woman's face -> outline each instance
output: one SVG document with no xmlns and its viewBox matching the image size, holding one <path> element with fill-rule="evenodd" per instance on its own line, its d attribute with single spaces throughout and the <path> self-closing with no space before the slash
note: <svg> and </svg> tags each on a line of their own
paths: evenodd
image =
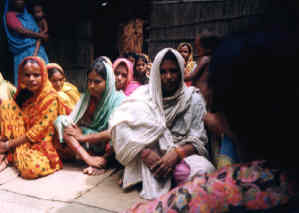
<svg viewBox="0 0 299 213">
<path fill-rule="evenodd" d="M 119 90 L 125 90 L 127 84 L 128 78 L 128 70 L 126 66 L 122 64 L 118 65 L 114 71 L 116 83 L 116 89 Z"/>
<path fill-rule="evenodd" d="M 147 70 L 147 64 L 143 61 L 145 60 L 139 59 L 136 64 L 136 71 L 141 74 L 145 75 L 145 74 Z"/>
<path fill-rule="evenodd" d="M 50 80 L 52 84 L 52 85 L 56 91 L 60 91 L 63 87 L 65 80 L 65 79 L 64 75 L 59 72 L 60 71 L 55 71 L 51 77 Z"/>
<path fill-rule="evenodd" d="M 36 63 L 29 62 L 24 65 L 23 70 L 24 73 L 23 82 L 28 90 L 29 90 L 34 93 L 40 90 L 42 86 L 42 77 L 41 70 L 40 66 Z"/>
<path fill-rule="evenodd" d="M 22 12 L 24 9 L 25 5 L 24 0 L 13 0 L 13 6 L 15 10 Z"/>
<path fill-rule="evenodd" d="M 97 73 L 95 72 L 97 71 L 91 71 L 88 75 L 88 90 L 91 96 L 96 97 L 98 99 L 100 99 L 104 93 L 106 88 L 106 82 L 102 77 L 102 76 Z"/>
<path fill-rule="evenodd" d="M 183 45 L 179 50 L 179 53 L 182 55 L 186 62 L 187 62 L 188 59 L 190 55 L 190 53 L 189 49 L 187 45 Z"/>
<path fill-rule="evenodd" d="M 179 68 L 177 64 L 172 60 L 165 59 L 163 62 L 160 66 L 161 84 L 163 97 L 168 97 L 174 95 L 175 91 L 176 92 L 180 85 L 181 77 Z"/>
</svg>

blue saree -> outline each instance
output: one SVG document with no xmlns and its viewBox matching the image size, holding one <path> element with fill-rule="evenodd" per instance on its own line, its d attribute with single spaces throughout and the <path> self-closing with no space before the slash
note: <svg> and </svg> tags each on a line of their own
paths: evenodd
<svg viewBox="0 0 299 213">
<path fill-rule="evenodd" d="M 10 0 L 6 0 L 5 5 L 4 11 L 3 20 L 4 29 L 6 33 L 8 42 L 9 50 L 13 55 L 14 57 L 14 84 L 17 85 L 18 76 L 18 67 L 21 62 L 24 58 L 28 56 L 32 56 L 34 52 L 37 39 L 33 38 L 25 37 L 18 33 L 9 29 L 7 25 L 6 18 L 7 12 L 9 12 L 11 8 L 10 7 Z M 26 8 L 25 8 L 23 13 L 21 13 L 17 14 L 17 17 L 25 29 L 35 32 L 39 32 L 39 28 L 37 24 L 32 16 L 27 10 Z M 48 57 L 46 52 L 43 46 L 41 44 L 38 54 L 39 58 L 40 56 L 47 64 L 48 62 Z"/>
<path fill-rule="evenodd" d="M 228 136 L 224 135 L 220 143 L 220 149 L 217 158 L 217 163 L 216 167 L 219 168 L 221 168 L 225 166 L 237 163 L 239 163 L 239 159 L 238 155 L 237 150 L 234 143 L 233 142 Z"/>
</svg>

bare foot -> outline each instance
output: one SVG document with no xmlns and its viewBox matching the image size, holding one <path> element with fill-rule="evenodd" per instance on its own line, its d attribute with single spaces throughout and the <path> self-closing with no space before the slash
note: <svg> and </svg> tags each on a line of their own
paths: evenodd
<svg viewBox="0 0 299 213">
<path fill-rule="evenodd" d="M 93 167 L 90 166 L 90 167 L 84 169 L 83 172 L 85 174 L 93 176 L 97 176 L 105 173 L 105 169 L 100 169 Z"/>
<path fill-rule="evenodd" d="M 152 150 L 148 148 L 146 149 L 144 149 L 141 154 L 141 157 L 146 166 L 151 169 L 155 164 L 156 163 L 161 159 L 159 155 L 155 152 Z"/>
<path fill-rule="evenodd" d="M 8 162 L 5 155 L 1 155 L 0 153 L 0 172 L 1 172 L 5 169 L 7 168 Z"/>
<path fill-rule="evenodd" d="M 100 169 L 106 168 L 105 167 L 107 163 L 106 159 L 104 157 L 96 156 L 90 156 L 86 161 L 86 162 L 90 167 L 94 167 Z"/>
</svg>

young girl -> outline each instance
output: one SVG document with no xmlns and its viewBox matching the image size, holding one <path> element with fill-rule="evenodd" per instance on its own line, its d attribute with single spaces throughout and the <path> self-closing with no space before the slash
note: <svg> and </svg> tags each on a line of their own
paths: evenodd
<svg viewBox="0 0 299 213">
<path fill-rule="evenodd" d="M 140 83 L 134 80 L 134 76 L 133 65 L 130 61 L 124 58 L 119 58 L 115 60 L 113 64 L 113 69 L 115 77 L 115 84 L 116 90 L 121 91 L 123 91 L 126 96 L 128 96 L 136 90 L 140 85 Z"/>
<path fill-rule="evenodd" d="M 148 71 L 148 65 L 149 61 L 148 60 L 145 56 L 146 55 L 138 55 L 137 58 L 136 62 L 134 66 L 134 79 L 142 85 L 146 84 L 148 83 L 148 79 L 147 75 Z"/>
</svg>

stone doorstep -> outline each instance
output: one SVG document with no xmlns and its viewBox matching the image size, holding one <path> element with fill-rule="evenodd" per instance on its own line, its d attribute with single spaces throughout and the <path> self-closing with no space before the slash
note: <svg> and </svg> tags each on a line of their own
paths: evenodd
<svg viewBox="0 0 299 213">
<path fill-rule="evenodd" d="M 136 189 L 129 192 L 124 192 L 118 184 L 118 181 L 120 177 L 120 172 L 115 173 L 115 171 L 111 170 L 100 176 L 87 176 L 82 173 L 82 167 L 76 167 L 72 165 L 66 165 L 64 169 L 46 177 L 41 178 L 34 180 L 25 180 L 16 176 L 17 174 L 15 170 L 8 167 L 0 177 L 0 194 L 4 193 L 13 193 L 20 196 L 18 199 L 33 199 L 33 202 L 42 200 L 43 201 L 52 203 L 52 207 L 58 205 L 57 209 L 58 213 L 62 212 L 59 204 L 63 203 L 64 212 L 71 212 L 72 208 L 80 209 L 85 206 L 106 212 L 117 212 L 122 211 L 130 207 L 136 203 L 142 201 L 139 197 L 139 193 Z M 5 181 L 2 181 L 1 177 L 6 177 Z M 6 206 L 11 204 L 8 203 Z"/>
</svg>

